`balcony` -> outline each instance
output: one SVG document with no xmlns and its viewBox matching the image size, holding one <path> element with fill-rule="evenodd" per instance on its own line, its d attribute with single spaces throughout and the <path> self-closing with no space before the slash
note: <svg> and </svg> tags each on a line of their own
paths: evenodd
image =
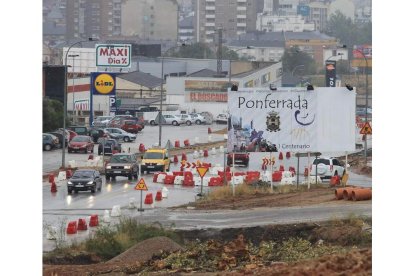
<svg viewBox="0 0 414 276">
<path fill-rule="evenodd" d="M 247 10 L 246 6 L 237 6 L 237 11 L 246 11 Z"/>
<path fill-rule="evenodd" d="M 246 27 L 247 26 L 246 22 L 240 22 L 242 23 L 237 23 L 237 27 Z"/>
<path fill-rule="evenodd" d="M 210 18 L 215 19 L 215 14 L 206 14 L 205 18 L 210 19 L 208 18 L 212 19 Z"/>
<path fill-rule="evenodd" d="M 238 3 L 246 3 L 248 1 L 246 0 L 237 0 Z"/>
<path fill-rule="evenodd" d="M 237 14 L 237 19 L 246 19 L 247 18 L 246 14 Z"/>
<path fill-rule="evenodd" d="M 215 11 L 215 6 L 206 6 L 206 10 L 211 10 Z"/>
<path fill-rule="evenodd" d="M 214 27 L 215 25 L 215 23 L 213 22 L 206 22 L 205 25 L 207 27 Z"/>
</svg>

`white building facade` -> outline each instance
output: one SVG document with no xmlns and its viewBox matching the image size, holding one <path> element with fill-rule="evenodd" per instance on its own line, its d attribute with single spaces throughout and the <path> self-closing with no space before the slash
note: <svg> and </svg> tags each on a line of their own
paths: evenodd
<svg viewBox="0 0 414 276">
<path fill-rule="evenodd" d="M 257 18 L 256 29 L 260 31 L 273 32 L 289 31 L 293 32 L 314 31 L 315 29 L 315 24 L 312 22 L 306 22 L 304 18 L 300 15 L 293 15 L 285 16 L 266 14 L 258 14 Z"/>
</svg>

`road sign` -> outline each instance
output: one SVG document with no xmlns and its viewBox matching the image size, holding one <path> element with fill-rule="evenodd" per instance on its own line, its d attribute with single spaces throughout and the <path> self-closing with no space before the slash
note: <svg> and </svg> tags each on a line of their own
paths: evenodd
<svg viewBox="0 0 414 276">
<path fill-rule="evenodd" d="M 144 190 L 147 191 L 148 189 L 145 182 L 143 178 L 142 177 L 135 187 L 135 190 L 142 190 L 140 191 Z"/>
<path fill-rule="evenodd" d="M 197 171 L 199 174 L 201 178 L 203 178 L 208 170 L 208 167 L 197 167 Z"/>
<path fill-rule="evenodd" d="M 361 127 L 360 134 L 365 134 L 365 135 L 367 134 L 372 135 L 372 129 L 369 123 L 370 122 L 366 122 L 362 128 Z"/>
</svg>

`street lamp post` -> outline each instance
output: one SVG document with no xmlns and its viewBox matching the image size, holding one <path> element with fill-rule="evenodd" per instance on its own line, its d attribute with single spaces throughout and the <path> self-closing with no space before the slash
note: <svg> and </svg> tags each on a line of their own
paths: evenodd
<svg viewBox="0 0 414 276">
<path fill-rule="evenodd" d="M 84 40 L 76 42 L 71 45 L 70 46 L 66 52 L 65 57 L 65 64 L 64 62 L 65 70 L 65 78 L 64 80 L 65 88 L 63 100 L 64 100 L 63 106 L 64 104 L 63 124 L 63 132 L 62 137 L 63 135 L 62 148 L 62 165 L 61 163 L 62 168 L 65 168 L 65 152 L 66 144 L 65 146 L 66 132 L 66 127 L 67 107 L 67 94 L 68 90 L 67 73 L 68 73 L 67 66 L 67 62 L 68 54 L 71 48 L 77 44 L 79 44 L 85 42 L 93 41 L 97 41 L 96 39 L 90 38 L 88 40 Z"/>
<path fill-rule="evenodd" d="M 233 60 L 231 59 L 229 59 L 229 87 L 231 87 L 231 74 L 232 76 L 231 69 L 231 65 Z M 247 49 L 252 49 L 255 47 L 251 46 L 247 46 L 244 48 L 242 48 L 235 50 L 232 51 L 236 52 Z"/>
<path fill-rule="evenodd" d="M 162 133 L 162 125 L 161 120 L 162 116 L 163 100 L 163 91 L 164 73 L 164 58 L 167 52 L 173 49 L 175 49 L 186 45 L 184 44 L 176 46 L 170 48 L 162 55 L 161 56 L 161 80 L 162 78 L 161 85 L 161 89 L 160 106 L 159 117 L 158 121 L 159 127 L 159 137 L 158 146 L 161 147 Z"/>
<path fill-rule="evenodd" d="M 72 122 L 74 125 L 75 121 L 75 114 L 74 116 L 75 108 L 75 97 L 74 90 L 74 71 L 75 65 L 74 67 L 75 57 L 79 57 L 79 55 L 77 54 L 75 55 L 68 55 L 68 57 L 72 57 L 73 58 L 72 67 L 72 114 L 73 118 Z"/>
</svg>

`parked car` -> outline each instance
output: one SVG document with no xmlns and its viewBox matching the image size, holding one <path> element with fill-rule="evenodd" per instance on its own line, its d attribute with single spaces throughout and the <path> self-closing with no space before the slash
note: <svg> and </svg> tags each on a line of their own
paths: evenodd
<svg viewBox="0 0 414 276">
<path fill-rule="evenodd" d="M 56 131 L 54 132 L 49 132 L 49 134 L 55 135 L 59 140 L 59 142 L 58 147 L 61 148 L 63 147 L 63 132 Z M 65 138 L 65 148 L 67 147 L 69 142 L 68 137 L 67 135 Z"/>
<path fill-rule="evenodd" d="M 89 134 L 91 137 L 94 143 L 99 143 L 101 137 L 102 138 L 109 138 L 110 136 L 108 132 L 101 128 L 95 128 L 91 129 Z"/>
<path fill-rule="evenodd" d="M 125 130 L 118 128 L 105 128 L 104 130 L 109 132 L 109 133 L 118 135 L 118 139 L 122 139 L 124 142 L 128 142 L 135 141 L 136 137 L 136 134 L 133 134 L 125 131 Z"/>
<path fill-rule="evenodd" d="M 142 157 L 141 166 L 141 171 L 142 175 L 146 170 L 148 174 L 149 171 L 159 171 L 163 172 L 167 171 L 168 172 L 170 168 L 170 161 L 168 151 L 167 149 L 159 148 L 150 148 L 152 149 L 148 149 Z"/>
<path fill-rule="evenodd" d="M 187 114 L 181 114 L 176 116 L 179 116 L 181 119 L 181 123 L 183 124 L 190 125 L 194 123 L 195 123 L 195 119 L 191 116 Z"/>
<path fill-rule="evenodd" d="M 52 150 L 53 149 L 58 148 L 59 142 L 59 140 L 55 135 L 47 133 L 43 133 L 43 150 L 48 151 Z"/>
<path fill-rule="evenodd" d="M 97 116 L 92 123 L 92 126 L 97 127 L 107 127 L 107 125 L 109 122 L 113 117 L 114 116 Z"/>
<path fill-rule="evenodd" d="M 87 153 L 89 150 L 92 154 L 94 151 L 94 144 L 91 137 L 90 136 L 82 135 L 78 135 L 72 139 L 73 140 L 69 142 L 68 149 L 68 153 L 74 152 L 78 152 L 76 151 Z"/>
<path fill-rule="evenodd" d="M 227 114 L 221 113 L 223 114 L 219 114 L 217 115 L 215 120 L 217 124 L 227 124 L 228 118 Z"/>
<path fill-rule="evenodd" d="M 107 155 L 112 155 L 113 150 L 118 150 L 116 151 L 121 152 L 122 148 L 120 143 L 115 139 L 106 139 L 101 141 L 103 142 L 99 144 L 98 149 L 98 155 L 102 155 L 100 154 Z"/>
<path fill-rule="evenodd" d="M 71 141 L 76 135 L 77 137 L 77 133 L 71 130 L 67 130 L 69 134 L 69 141 Z"/>
<path fill-rule="evenodd" d="M 234 154 L 234 163 L 237 164 L 241 164 L 247 167 L 249 164 L 249 153 L 247 152 L 234 152 L 234 153 L 228 153 L 227 156 L 227 165 L 229 166 L 233 164 L 233 154 Z"/>
<path fill-rule="evenodd" d="M 76 194 L 79 191 L 86 191 L 90 190 L 92 194 L 93 193 L 97 192 L 95 191 L 97 190 L 101 191 L 102 187 L 102 179 L 100 175 L 99 171 L 90 169 L 80 169 L 75 171 L 71 178 L 68 180 L 67 184 L 67 188 L 68 194 L 71 194 L 73 190 Z"/>
<path fill-rule="evenodd" d="M 315 158 L 312 164 L 310 175 L 312 176 L 316 176 L 316 167 L 317 169 L 317 175 L 321 177 L 322 178 L 330 178 L 335 175 L 342 177 L 345 171 L 345 167 L 343 163 L 336 158 L 328 157 L 318 157 L 320 158 Z"/>
<path fill-rule="evenodd" d="M 138 124 L 137 121 L 133 120 L 124 120 L 122 126 L 121 124 L 121 129 L 122 129 L 127 132 L 136 134 L 143 129 L 142 125 Z"/>
<path fill-rule="evenodd" d="M 85 136 L 89 135 L 89 131 L 87 127 L 83 126 L 70 126 L 66 128 L 75 132 L 79 135 L 87 135 Z"/>
<path fill-rule="evenodd" d="M 196 113 L 193 113 L 189 115 L 193 118 L 193 119 L 197 125 L 204 124 L 207 122 L 206 118 L 200 114 Z"/>
<path fill-rule="evenodd" d="M 105 176 L 106 180 L 109 180 L 111 176 L 115 180 L 116 176 L 126 176 L 130 180 L 132 180 L 133 176 L 136 180 L 138 177 L 138 170 L 139 170 L 138 166 L 137 153 L 118 153 L 113 155 L 112 155 L 110 159 L 105 168 Z"/>
<path fill-rule="evenodd" d="M 170 115 L 167 114 L 163 115 L 165 121 L 164 124 L 169 125 L 179 126 L 180 124 L 181 118 L 175 115 Z"/>
</svg>

